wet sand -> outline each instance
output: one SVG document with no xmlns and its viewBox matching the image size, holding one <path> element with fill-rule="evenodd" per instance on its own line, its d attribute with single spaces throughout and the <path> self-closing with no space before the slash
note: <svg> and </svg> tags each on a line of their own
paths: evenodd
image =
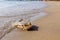
<svg viewBox="0 0 60 40">
<path fill-rule="evenodd" d="M 49 6 L 43 10 L 48 13 L 48 16 L 46 16 L 43 18 L 39 19 L 32 23 L 40 28 L 37 29 L 39 30 L 37 31 L 21 31 L 16 29 L 11 32 L 1 39 L 2 40 L 60 40 L 60 2 L 46 2 Z"/>
</svg>

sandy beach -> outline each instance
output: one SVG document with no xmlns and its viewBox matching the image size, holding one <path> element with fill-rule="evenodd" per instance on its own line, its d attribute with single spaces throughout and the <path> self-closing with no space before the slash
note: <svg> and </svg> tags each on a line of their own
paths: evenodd
<svg viewBox="0 0 60 40">
<path fill-rule="evenodd" d="M 17 29 L 15 29 L 3 37 L 1 40 L 60 40 L 60 2 L 56 2 L 52 1 L 53 2 L 49 1 L 51 2 L 47 1 L 46 3 L 48 4 L 48 7 L 43 10 L 47 13 L 48 13 L 48 15 L 42 18 L 37 20 L 34 22 L 32 23 L 40 28 L 37 29 L 39 30 L 37 31 L 21 31 Z"/>
</svg>

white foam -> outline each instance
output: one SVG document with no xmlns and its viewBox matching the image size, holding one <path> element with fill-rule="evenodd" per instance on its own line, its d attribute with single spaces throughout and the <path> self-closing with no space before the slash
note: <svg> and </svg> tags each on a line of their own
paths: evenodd
<svg viewBox="0 0 60 40">
<path fill-rule="evenodd" d="M 33 10 L 39 10 L 40 8 L 40 10 L 45 7 L 47 6 L 47 4 L 43 2 L 37 1 L 31 1 L 33 2 L 30 1 L 26 2 L 25 0 L 24 2 L 18 1 L 20 2 L 16 1 L 4 1 L 0 2 L 0 16 L 10 16 L 17 15 L 24 14 L 28 12 L 28 13 L 32 12 L 33 14 Z"/>
</svg>

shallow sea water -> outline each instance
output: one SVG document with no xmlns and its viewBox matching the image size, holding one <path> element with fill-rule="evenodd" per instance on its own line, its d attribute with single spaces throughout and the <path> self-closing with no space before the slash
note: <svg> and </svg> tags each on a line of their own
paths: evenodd
<svg viewBox="0 0 60 40">
<path fill-rule="evenodd" d="M 2 38 L 11 31 L 15 28 L 11 26 L 11 23 L 12 23 L 20 19 L 23 18 L 25 22 L 27 18 L 27 20 L 30 20 L 30 22 L 36 21 L 34 21 L 39 19 L 47 15 L 47 13 L 44 12 L 41 12 L 41 8 L 43 8 L 46 7 L 46 4 L 44 4 L 44 2 L 22 2 L 20 3 L 15 1 L 15 2 L 8 2 L 7 0 L 6 2 L 1 2 L 0 4 L 3 4 L 2 6 L 0 5 L 0 9 L 2 9 L 2 10 L 0 10 L 0 39 Z M 28 5 L 26 6 L 26 4 Z M 32 3 L 32 6 L 31 6 Z M 23 8 L 22 8 L 23 5 Z M 21 8 L 19 9 L 19 8 Z M 5 11 L 3 12 L 3 11 Z M 8 4 L 7 3 L 8 3 Z M 10 5 L 9 5 L 10 4 Z M 7 6 L 6 5 L 7 5 Z M 17 7 L 17 8 L 16 7 Z M 16 8 L 16 9 L 15 8 Z"/>
</svg>

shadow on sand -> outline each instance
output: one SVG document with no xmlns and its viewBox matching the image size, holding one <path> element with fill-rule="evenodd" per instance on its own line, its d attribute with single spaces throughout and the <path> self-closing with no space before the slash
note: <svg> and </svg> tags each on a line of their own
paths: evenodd
<svg viewBox="0 0 60 40">
<path fill-rule="evenodd" d="M 27 30 L 30 31 L 38 31 L 38 26 L 34 25 L 31 25 L 33 26 L 29 29 Z"/>
</svg>

